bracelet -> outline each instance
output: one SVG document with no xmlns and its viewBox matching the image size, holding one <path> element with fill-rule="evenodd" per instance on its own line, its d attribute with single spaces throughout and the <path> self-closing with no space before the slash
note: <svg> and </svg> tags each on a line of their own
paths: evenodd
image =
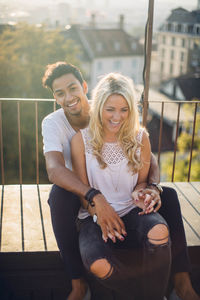
<svg viewBox="0 0 200 300">
<path fill-rule="evenodd" d="M 100 191 L 93 188 L 92 188 L 86 193 L 85 198 L 88 202 L 88 204 L 87 209 L 90 204 L 93 208 L 95 205 L 93 201 L 94 196 L 98 195 L 96 194 L 101 194 L 101 193 Z"/>
</svg>

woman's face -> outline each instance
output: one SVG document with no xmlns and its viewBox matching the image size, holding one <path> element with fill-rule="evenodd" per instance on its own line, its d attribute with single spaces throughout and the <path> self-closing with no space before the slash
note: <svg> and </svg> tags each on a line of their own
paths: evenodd
<svg viewBox="0 0 200 300">
<path fill-rule="evenodd" d="M 117 94 L 112 94 L 114 95 L 109 96 L 105 103 L 103 107 L 102 114 L 102 119 L 103 129 L 105 134 L 116 135 L 119 131 L 124 122 L 128 117 L 129 113 L 129 107 L 127 102 L 125 98 L 121 95 Z"/>
</svg>

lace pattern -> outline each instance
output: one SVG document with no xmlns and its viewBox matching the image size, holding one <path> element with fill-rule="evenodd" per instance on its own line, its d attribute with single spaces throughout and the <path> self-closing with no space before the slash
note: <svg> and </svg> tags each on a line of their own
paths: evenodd
<svg viewBox="0 0 200 300">
<path fill-rule="evenodd" d="M 116 165 L 118 164 L 126 158 L 119 144 L 117 143 L 105 143 L 102 150 L 102 155 L 104 160 L 107 165 Z M 92 145 L 91 147 L 90 140 L 91 140 L 89 132 L 89 128 L 87 128 L 82 130 L 81 130 L 84 141 L 85 147 L 85 152 L 88 154 L 93 154 Z M 140 129 L 140 130 L 137 135 L 137 139 L 140 143 L 142 139 L 143 129 Z M 140 146 L 136 151 L 137 155 L 141 154 L 140 153 Z"/>
</svg>

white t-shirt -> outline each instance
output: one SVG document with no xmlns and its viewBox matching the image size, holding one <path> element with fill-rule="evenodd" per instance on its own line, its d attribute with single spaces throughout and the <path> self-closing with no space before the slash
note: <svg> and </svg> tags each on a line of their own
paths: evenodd
<svg viewBox="0 0 200 300">
<path fill-rule="evenodd" d="M 51 151 L 58 151 L 63 153 L 64 158 L 65 162 L 65 166 L 71 170 L 72 170 L 71 155 L 71 145 L 70 145 L 72 137 L 74 136 L 76 132 L 75 131 L 71 126 L 66 117 L 62 108 L 61 108 L 48 115 L 43 119 L 42 124 L 43 148 L 44 153 Z"/>
<path fill-rule="evenodd" d="M 85 129 L 81 130 L 82 137 L 84 142 L 85 150 L 86 164 L 87 174 L 90 186 L 101 191 L 101 192 L 120 217 L 125 215 L 136 206 L 133 203 L 131 195 L 133 190 L 137 183 L 138 177 L 138 173 L 134 174 L 129 170 L 128 165 L 128 161 L 123 152 L 122 149 L 118 143 L 105 143 L 102 150 L 102 154 L 103 158 L 107 165 L 107 168 L 101 169 L 98 162 L 96 158 L 93 154 L 92 147 L 90 143 L 90 137 L 88 128 Z M 82 208 L 81 207 L 78 218 L 83 219 L 89 216 L 88 211 Z M 141 128 L 137 136 L 138 141 L 141 142 L 144 130 L 145 129 Z M 140 155 L 140 147 L 136 150 L 138 155 Z"/>
</svg>

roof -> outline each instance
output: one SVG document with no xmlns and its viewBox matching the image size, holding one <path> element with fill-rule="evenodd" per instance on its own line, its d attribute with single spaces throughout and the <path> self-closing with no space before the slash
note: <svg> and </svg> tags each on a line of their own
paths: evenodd
<svg viewBox="0 0 200 300">
<path fill-rule="evenodd" d="M 164 109 L 163 118 L 165 122 L 171 125 L 172 125 L 177 122 L 178 103 L 173 100 L 162 93 L 158 91 L 151 89 L 149 91 L 149 98 L 148 96 L 149 104 L 149 113 L 158 117 L 159 118 L 161 117 L 162 107 L 162 102 L 166 102 L 164 104 Z M 141 94 L 144 88 L 143 85 L 137 85 L 136 88 L 136 97 L 139 103 L 140 100 Z M 188 120 L 191 121 L 192 117 L 188 118 L 188 117 L 182 109 L 179 120 L 180 124 L 181 123 Z"/>
<path fill-rule="evenodd" d="M 83 28 L 79 25 L 75 25 L 65 34 L 71 35 L 71 38 L 77 41 L 81 45 L 81 49 L 85 52 L 89 59 L 106 57 L 117 56 L 126 56 L 139 55 L 143 55 L 143 47 L 138 40 L 133 38 L 122 29 L 118 28 L 114 29 L 102 29 L 91 27 Z"/>
<path fill-rule="evenodd" d="M 177 8 L 172 10 L 171 14 L 167 19 L 168 22 L 185 23 L 193 24 L 200 23 L 200 10 L 189 11 L 180 7 Z"/>
<path fill-rule="evenodd" d="M 189 74 L 180 76 L 176 78 L 175 79 L 185 97 L 185 99 L 191 100 L 194 99 L 200 99 L 200 73 L 192 73 L 194 74 Z"/>
</svg>

